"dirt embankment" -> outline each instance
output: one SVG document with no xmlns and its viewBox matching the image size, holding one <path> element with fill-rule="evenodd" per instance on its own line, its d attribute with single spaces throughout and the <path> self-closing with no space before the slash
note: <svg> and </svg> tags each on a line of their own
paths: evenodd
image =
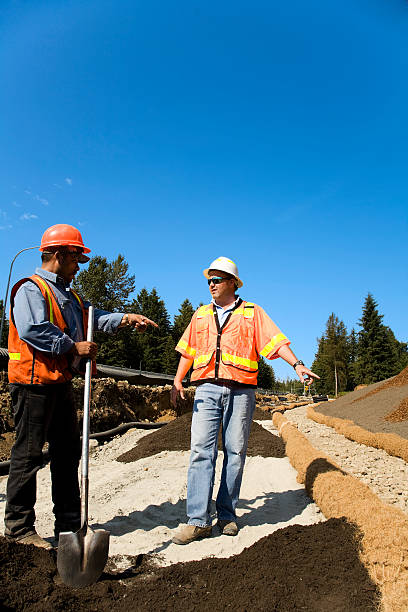
<svg viewBox="0 0 408 612">
<path fill-rule="evenodd" d="M 107 430 L 125 422 L 136 421 L 166 421 L 171 420 L 192 409 L 195 388 L 190 387 L 185 390 L 186 401 L 179 402 L 176 411 L 170 403 L 170 385 L 153 387 L 132 385 L 125 381 L 116 382 L 111 377 L 92 380 L 91 409 L 91 428 L 92 432 Z M 13 430 L 13 424 L 11 404 L 6 373 L 0 371 L 0 434 Z M 84 380 L 76 377 L 73 381 L 74 395 L 79 417 L 82 418 L 83 406 Z"/>
<path fill-rule="evenodd" d="M 331 402 L 319 404 L 317 410 L 324 415 L 353 421 L 353 423 L 373 433 L 394 434 L 408 439 L 408 366 L 397 375 L 387 380 L 375 383 L 347 394 Z"/>
</svg>

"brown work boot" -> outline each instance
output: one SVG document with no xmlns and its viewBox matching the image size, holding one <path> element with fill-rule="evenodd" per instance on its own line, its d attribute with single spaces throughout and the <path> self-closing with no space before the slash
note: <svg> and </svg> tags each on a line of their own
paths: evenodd
<svg viewBox="0 0 408 612">
<path fill-rule="evenodd" d="M 222 534 L 232 536 L 236 536 L 238 533 L 239 529 L 237 523 L 233 521 L 223 520 L 218 520 L 217 525 L 221 533 Z"/>
<path fill-rule="evenodd" d="M 37 547 L 47 549 L 51 549 L 53 548 L 52 544 L 42 538 L 35 532 L 31 532 L 18 538 L 13 538 L 9 536 L 7 539 L 13 540 L 15 542 L 19 544 L 27 544 L 25 545 L 31 544 Z"/>
<path fill-rule="evenodd" d="M 180 527 L 175 535 L 172 539 L 172 542 L 179 545 L 184 545 L 196 540 L 211 537 L 212 533 L 212 526 L 201 527 L 193 525 L 185 525 Z"/>
</svg>

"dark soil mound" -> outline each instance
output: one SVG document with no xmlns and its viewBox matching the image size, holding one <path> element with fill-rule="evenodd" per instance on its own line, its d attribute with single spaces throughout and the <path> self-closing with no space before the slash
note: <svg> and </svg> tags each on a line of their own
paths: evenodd
<svg viewBox="0 0 408 612">
<path fill-rule="evenodd" d="M 404 398 L 399 405 L 397 409 L 386 415 L 385 420 L 391 422 L 400 422 L 404 421 L 408 419 L 408 398 Z"/>
<path fill-rule="evenodd" d="M 394 433 L 408 440 L 408 411 L 398 411 L 398 420 L 391 421 L 388 416 L 404 406 L 403 401 L 408 398 L 408 368 L 405 368 L 400 374 L 392 378 L 368 386 L 345 395 L 332 402 L 324 402 L 315 409 L 325 415 L 354 420 L 355 424 L 375 433 Z M 400 418 L 406 414 L 404 421 Z"/>
<path fill-rule="evenodd" d="M 128 463 L 159 453 L 165 450 L 173 451 L 190 450 L 190 433 L 192 412 L 179 417 L 162 428 L 143 437 L 134 448 L 118 457 L 117 461 Z M 270 433 L 257 423 L 253 422 L 249 439 L 248 450 L 247 454 L 251 456 L 276 457 L 281 458 L 285 456 L 285 444 L 281 438 Z M 222 450 L 221 435 L 218 444 L 220 450 Z"/>
<path fill-rule="evenodd" d="M 287 612 L 306 610 L 317 612 L 375 612 L 379 594 L 359 559 L 357 531 L 342 519 L 332 519 L 326 522 L 310 526 L 290 526 L 264 538 L 238 555 L 225 559 L 208 559 L 161 568 L 155 567 L 149 557 L 140 555 L 128 570 L 117 573 L 104 573 L 98 583 L 81 590 L 73 590 L 60 583 L 55 565 L 55 553 L 7 542 L 4 538 L 0 538 L 0 609 L 33 612 L 73 611 L 124 612 L 143 610 L 172 611 L 181 609 L 186 612 L 231 609 L 241 612 L 248 610 Z"/>
<path fill-rule="evenodd" d="M 264 409 L 259 408 L 257 404 L 255 409 L 253 419 L 256 420 L 272 420 L 273 415 L 271 410 L 275 409 L 275 406 L 270 406 L 264 407 Z"/>
</svg>

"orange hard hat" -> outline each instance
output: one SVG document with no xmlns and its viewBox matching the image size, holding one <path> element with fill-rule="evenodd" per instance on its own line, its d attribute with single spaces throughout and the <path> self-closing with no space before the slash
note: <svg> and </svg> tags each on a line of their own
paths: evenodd
<svg viewBox="0 0 408 612">
<path fill-rule="evenodd" d="M 85 247 L 81 234 L 77 228 L 67 224 L 57 224 L 48 228 L 44 233 L 41 240 L 40 251 L 46 251 L 48 247 L 63 246 L 73 246 L 82 248 L 84 253 L 89 253 L 91 249 Z"/>
</svg>

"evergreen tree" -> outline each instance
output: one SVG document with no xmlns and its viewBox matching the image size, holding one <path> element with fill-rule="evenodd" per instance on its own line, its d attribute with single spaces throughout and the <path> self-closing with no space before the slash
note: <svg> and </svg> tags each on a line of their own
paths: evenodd
<svg viewBox="0 0 408 612">
<path fill-rule="evenodd" d="M 271 390 L 276 388 L 276 381 L 275 374 L 273 369 L 270 365 L 266 363 L 262 356 L 258 364 L 259 369 L 258 372 L 258 387 L 262 389 Z"/>
<path fill-rule="evenodd" d="M 129 304 L 129 296 L 135 289 L 134 275 L 129 275 L 128 271 L 129 267 L 123 256 L 119 254 L 115 260 L 109 263 L 105 257 L 95 256 L 91 259 L 86 270 L 82 270 L 74 281 L 73 286 L 78 293 L 97 308 L 111 312 L 123 312 L 130 311 Z M 129 367 L 128 346 L 132 337 L 133 331 L 126 329 L 121 329 L 118 333 L 112 336 L 101 332 L 95 332 L 94 339 L 98 346 L 97 362 L 109 365 Z"/>
<path fill-rule="evenodd" d="M 170 374 L 172 375 L 176 373 L 180 355 L 175 349 L 175 343 L 173 338 L 170 334 L 166 340 L 163 356 L 162 363 L 162 372 L 166 374 Z"/>
<path fill-rule="evenodd" d="M 398 373 L 408 365 L 408 347 L 407 343 L 401 342 L 397 340 L 392 330 L 387 326 L 385 327 L 390 347 L 390 360 L 393 365 L 393 370 L 394 374 L 391 374 L 391 376 Z"/>
<path fill-rule="evenodd" d="M 174 317 L 174 322 L 173 326 L 172 331 L 173 338 L 176 344 L 177 344 L 188 325 L 194 313 L 194 309 L 191 303 L 188 299 L 185 299 L 181 305 L 179 309 L 179 314 Z"/>
<path fill-rule="evenodd" d="M 155 328 L 151 327 L 141 334 L 132 334 L 129 350 L 129 357 L 132 363 L 136 362 L 137 364 L 129 366 L 138 368 L 140 364 L 136 361 L 141 361 L 143 370 L 155 372 L 164 372 L 164 368 L 170 367 L 168 355 L 169 349 L 169 344 L 168 339 L 171 334 L 169 316 L 163 300 L 158 296 L 156 289 L 154 289 L 150 292 L 145 288 L 139 292 L 136 300 L 133 301 L 130 307 L 131 312 L 141 313 L 156 322 L 159 327 Z"/>
<path fill-rule="evenodd" d="M 358 354 L 358 335 L 353 327 L 347 340 L 348 344 L 348 373 L 347 390 L 352 391 L 357 384 L 356 369 L 356 365 Z"/>
<path fill-rule="evenodd" d="M 369 293 L 366 299 L 363 307 L 362 314 L 359 324 L 362 328 L 359 333 L 358 354 L 358 358 L 356 364 L 356 371 L 357 379 L 359 384 L 369 384 L 377 382 L 397 374 L 401 370 L 400 366 L 405 360 L 403 343 L 399 343 L 396 339 L 392 331 L 382 323 L 383 315 L 379 314 L 378 309 L 378 305 L 373 296 Z"/>
<path fill-rule="evenodd" d="M 318 339 L 318 349 L 312 366 L 312 370 L 321 377 L 316 383 L 316 390 L 321 393 L 337 395 L 339 391 L 346 390 L 348 377 L 348 364 L 349 360 L 347 336 L 347 331 L 343 322 L 339 320 L 333 312 L 327 321 L 325 331 L 321 338 Z"/>
<path fill-rule="evenodd" d="M 117 258 L 109 263 L 105 257 L 96 256 L 91 259 L 86 270 L 82 270 L 74 281 L 73 286 L 76 291 L 83 297 L 90 302 L 97 308 L 111 312 L 125 312 L 129 304 L 129 296 L 135 290 L 134 275 L 128 275 L 128 264 L 120 253 Z"/>
</svg>

